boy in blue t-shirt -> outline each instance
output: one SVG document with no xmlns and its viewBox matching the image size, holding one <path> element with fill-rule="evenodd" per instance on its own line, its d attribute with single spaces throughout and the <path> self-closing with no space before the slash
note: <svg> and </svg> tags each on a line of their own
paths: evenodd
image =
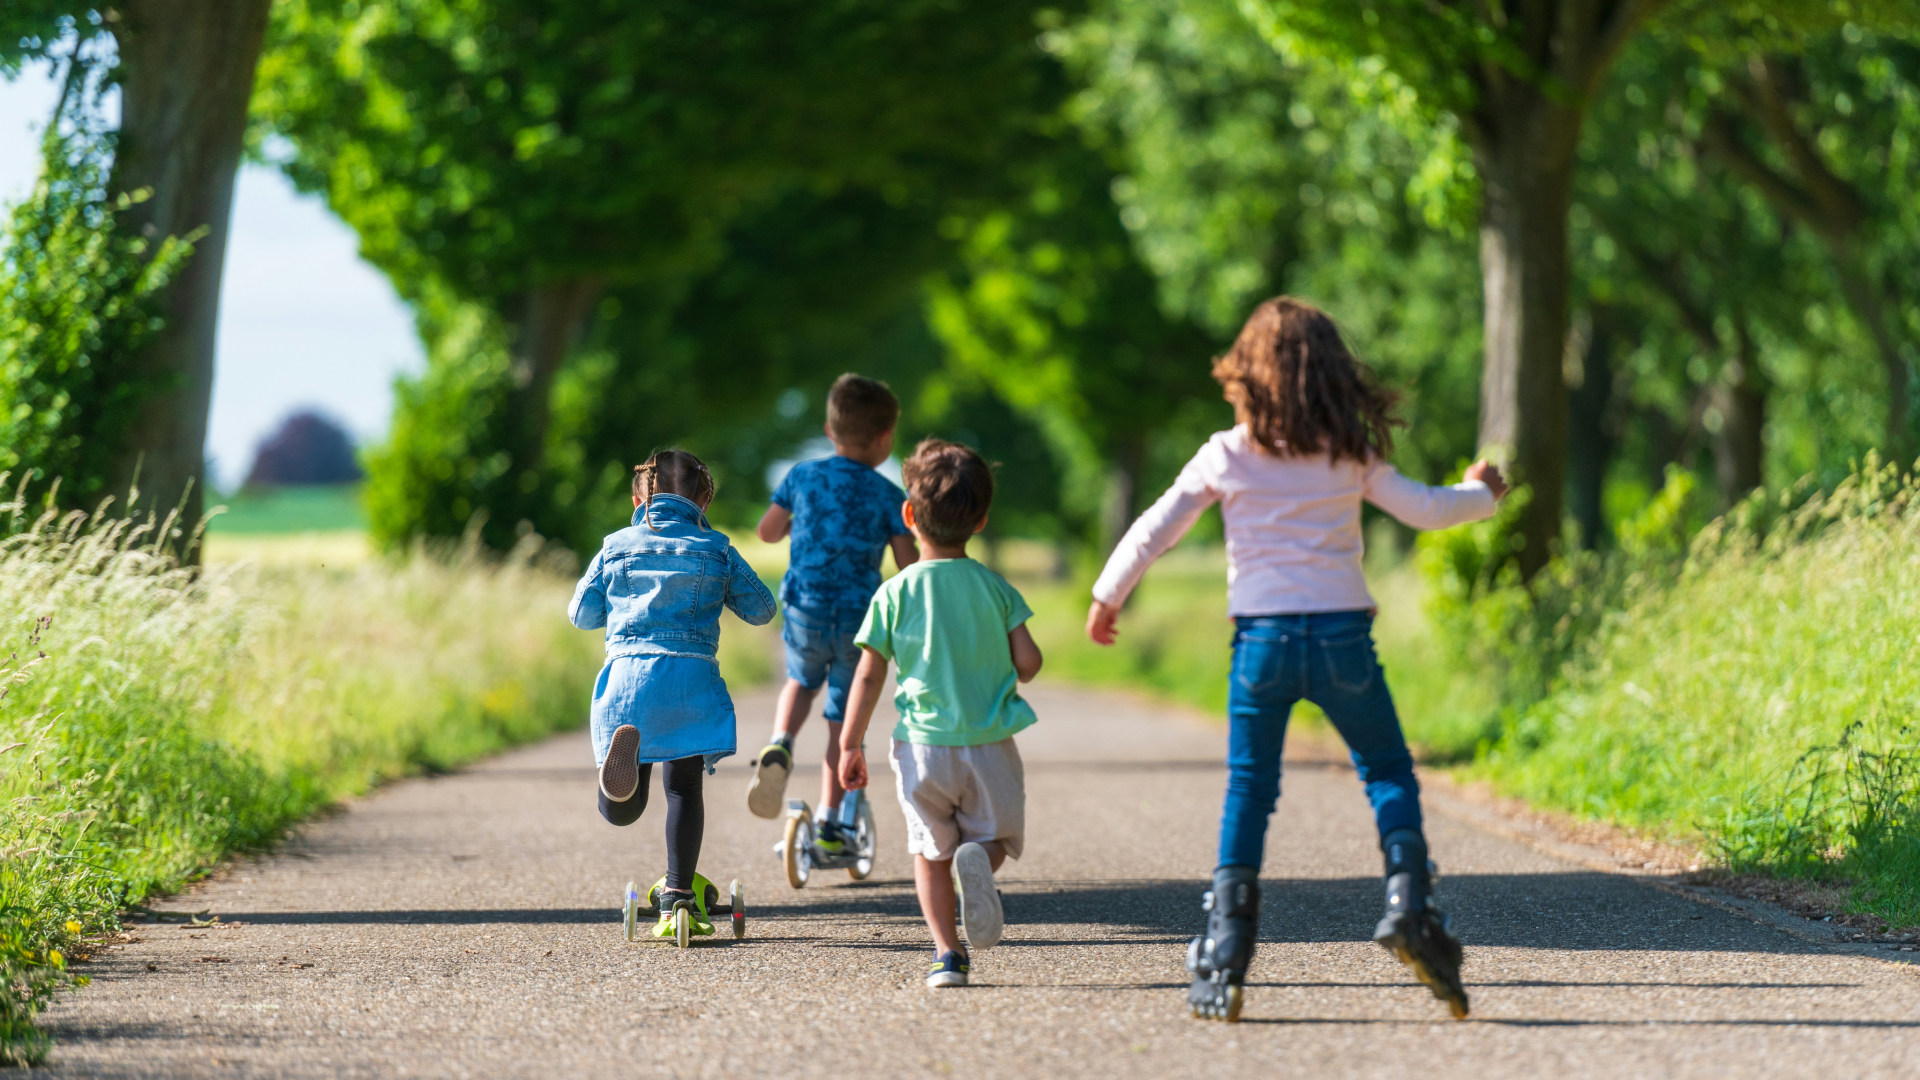
<svg viewBox="0 0 1920 1080">
<path fill-rule="evenodd" d="M 789 566 L 781 587 L 788 679 L 779 697 L 772 742 L 760 752 L 747 796 L 750 812 L 767 819 L 779 815 L 793 764 L 793 740 L 805 722 L 819 689 L 827 688 L 823 714 L 831 726 L 823 772 L 819 841 L 824 846 L 845 842 L 831 816 L 845 790 L 838 780 L 840 730 L 859 653 L 853 639 L 881 582 L 882 553 L 891 548 L 898 569 L 916 563 L 920 552 L 900 513 L 906 494 L 875 470 L 892 452 L 900 405 L 885 383 L 849 373 L 836 380 L 828 394 L 826 433 L 835 446 L 835 456 L 796 464 L 777 488 L 756 532 L 764 542 L 774 543 L 791 534 Z"/>
</svg>

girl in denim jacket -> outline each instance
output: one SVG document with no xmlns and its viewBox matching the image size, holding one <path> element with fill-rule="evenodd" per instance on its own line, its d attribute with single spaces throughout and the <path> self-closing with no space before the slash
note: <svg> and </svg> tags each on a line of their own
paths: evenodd
<svg viewBox="0 0 1920 1080">
<path fill-rule="evenodd" d="M 1302 697 L 1319 705 L 1347 744 L 1375 813 L 1385 863 L 1387 902 L 1374 936 L 1464 1019 L 1469 1004 L 1459 976 L 1463 953 L 1435 899 L 1413 763 L 1370 638 L 1374 607 L 1362 574 L 1361 502 L 1370 502 L 1409 525 L 1430 530 L 1491 516 L 1506 486 L 1497 468 L 1482 460 L 1468 469 L 1463 484 L 1436 488 L 1402 477 L 1390 463 L 1396 394 L 1381 388 L 1346 348 L 1332 319 L 1309 304 L 1282 296 L 1259 304 L 1230 350 L 1212 368 L 1236 414 L 1236 427 L 1214 435 L 1183 470 L 1171 489 L 1130 527 L 1094 587 L 1087 631 L 1096 643 L 1112 644 L 1120 608 L 1151 563 L 1183 536 L 1208 506 L 1220 503 L 1228 551 L 1229 614 L 1237 622 L 1229 695 L 1229 777 L 1206 933 L 1189 947 L 1190 1007 L 1196 1017 L 1237 1021 L 1258 924 L 1260 869 L 1268 825 L 1278 797 L 1282 746 L 1290 710 Z"/>
<path fill-rule="evenodd" d="M 705 464 L 686 451 L 665 450 L 635 469 L 632 487 L 634 513 L 631 526 L 609 535 L 578 585 L 568 610 L 572 624 L 583 629 L 606 628 L 607 661 L 596 679 L 591 704 L 591 730 L 599 775 L 598 810 L 616 827 L 636 822 L 645 808 L 653 763 L 664 763 L 668 868 L 657 898 L 660 911 L 670 914 L 677 900 L 693 900 L 695 934 L 714 932 L 706 910 L 714 898 L 696 893 L 696 869 L 704 828 L 703 778 L 716 761 L 735 752 L 735 709 L 716 662 L 720 612 L 723 604 L 750 625 L 766 625 L 776 612 L 773 598 L 753 569 L 703 515 L 716 490 Z M 655 934 L 672 933 L 668 915 Z"/>
</svg>

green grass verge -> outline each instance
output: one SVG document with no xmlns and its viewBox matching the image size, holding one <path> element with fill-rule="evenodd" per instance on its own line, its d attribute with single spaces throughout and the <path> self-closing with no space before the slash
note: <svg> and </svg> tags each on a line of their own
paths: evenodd
<svg viewBox="0 0 1920 1080">
<path fill-rule="evenodd" d="M 366 522 L 358 484 L 282 487 L 237 493 L 228 498 L 213 500 L 213 505 L 225 508 L 209 520 L 208 531 L 213 534 L 249 535 L 364 530 Z"/>
<path fill-rule="evenodd" d="M 1764 543 L 1742 529 L 1712 530 L 1696 542 L 1685 569 L 1672 583 L 1643 593 L 1610 618 L 1582 655 L 1568 665 L 1558 690 L 1516 717 L 1474 769 L 1514 796 L 1657 834 L 1704 841 L 1712 855 L 1731 869 L 1853 884 L 1849 908 L 1906 928 L 1920 921 L 1920 637 L 1920 488 L 1869 471 L 1800 510 L 1793 521 L 1775 523 Z"/>
<path fill-rule="evenodd" d="M 497 560 L 470 553 L 328 566 L 212 564 L 201 574 L 179 569 L 121 525 L 90 529 L 78 518 L 43 524 L 0 543 L 0 608 L 9 620 L 0 668 L 0 971 L 0 1060 L 31 1064 L 48 1048 L 31 1019 L 61 987 L 83 981 L 65 963 L 116 928 L 117 912 L 152 893 L 178 889 L 231 852 L 265 848 L 315 809 L 395 777 L 450 768 L 584 721 L 592 679 L 604 653 L 601 634 L 574 630 L 563 616 L 573 579 L 531 556 Z M 770 675 L 764 631 L 744 633 L 735 621 L 723 635 L 722 671 L 738 686 Z"/>
</svg>

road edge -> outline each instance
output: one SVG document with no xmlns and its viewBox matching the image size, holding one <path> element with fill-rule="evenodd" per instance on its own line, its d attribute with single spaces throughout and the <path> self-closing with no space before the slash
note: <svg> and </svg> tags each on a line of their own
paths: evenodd
<svg viewBox="0 0 1920 1080">
<path fill-rule="evenodd" d="M 1650 888 L 1735 914 L 1828 951 L 1854 955 L 1892 965 L 1920 976 L 1920 955 L 1907 946 L 1844 940 L 1847 929 L 1802 917 L 1775 903 L 1743 897 L 1721 889 L 1685 883 L 1669 872 L 1623 865 L 1614 853 L 1600 846 L 1569 840 L 1536 823 L 1514 818 L 1448 791 L 1451 781 L 1423 790 L 1423 802 L 1435 812 L 1459 822 L 1523 843 L 1555 858 L 1599 872 L 1627 878 Z"/>
</svg>

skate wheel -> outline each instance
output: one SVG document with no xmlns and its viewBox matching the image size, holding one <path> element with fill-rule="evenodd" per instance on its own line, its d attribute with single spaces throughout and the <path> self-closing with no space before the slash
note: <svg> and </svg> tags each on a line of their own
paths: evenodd
<svg viewBox="0 0 1920 1080">
<path fill-rule="evenodd" d="M 1219 1019 L 1229 1023 L 1235 1023 L 1239 1021 L 1243 1003 L 1243 988 L 1238 985 L 1230 985 L 1225 988 L 1225 998 L 1224 1007 L 1220 1010 Z"/>
<path fill-rule="evenodd" d="M 625 937 L 630 943 L 636 939 L 639 899 L 635 883 L 630 881 L 626 888 L 623 909 L 623 917 Z"/>
<path fill-rule="evenodd" d="M 783 859 L 788 884 L 794 889 L 802 889 L 807 883 L 811 870 L 811 855 L 813 844 L 813 833 L 811 821 L 806 815 L 797 815 L 787 818 L 783 848 Z"/>
<path fill-rule="evenodd" d="M 857 860 L 847 871 L 851 879 L 857 881 L 866 879 L 872 872 L 877 845 L 872 811 L 869 802 L 863 798 L 858 809 L 855 842 Z"/>
<path fill-rule="evenodd" d="M 736 940 L 744 939 L 746 935 L 746 920 L 744 908 L 743 891 L 737 879 L 730 883 L 729 898 L 733 935 Z"/>
<path fill-rule="evenodd" d="M 675 908 L 674 917 L 674 934 L 677 947 L 684 948 L 690 947 L 692 936 L 692 924 L 689 910 L 684 906 Z"/>
</svg>

